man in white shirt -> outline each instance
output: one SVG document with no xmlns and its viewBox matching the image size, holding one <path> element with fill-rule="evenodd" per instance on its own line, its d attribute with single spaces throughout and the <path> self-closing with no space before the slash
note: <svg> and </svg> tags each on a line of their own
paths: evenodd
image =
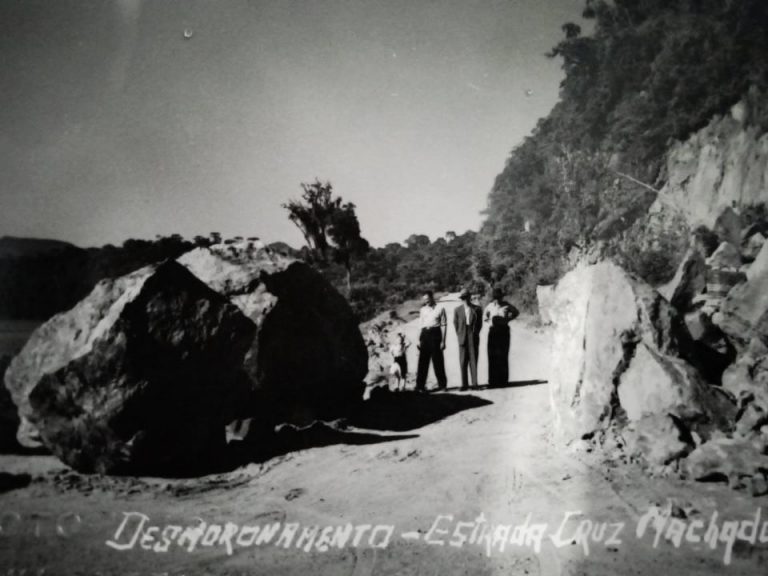
<svg viewBox="0 0 768 576">
<path fill-rule="evenodd" d="M 445 309 L 437 306 L 432 291 L 426 291 L 424 297 L 424 303 L 419 314 L 421 330 L 419 340 L 419 353 L 416 383 L 416 391 L 426 391 L 426 381 L 430 363 L 432 363 L 435 375 L 438 382 L 438 390 L 444 390 L 447 386 L 447 379 L 445 374 L 443 353 L 445 346 L 447 325 Z"/>
</svg>

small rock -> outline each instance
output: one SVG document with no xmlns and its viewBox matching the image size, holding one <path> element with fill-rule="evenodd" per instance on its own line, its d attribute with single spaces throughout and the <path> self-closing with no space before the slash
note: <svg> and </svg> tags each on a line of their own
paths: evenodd
<svg viewBox="0 0 768 576">
<path fill-rule="evenodd" d="M 768 415 L 763 408 L 754 402 L 749 402 L 741 414 L 736 424 L 736 430 L 739 435 L 744 436 L 749 436 L 753 431 L 758 430 L 768 422 Z"/>
<path fill-rule="evenodd" d="M 696 480 L 702 481 L 706 480 L 727 479 L 730 486 L 734 488 L 741 486 L 741 477 L 752 477 L 768 467 L 768 456 L 763 455 L 759 449 L 748 439 L 740 438 L 736 439 L 720 438 L 710 441 L 694 450 L 687 458 L 685 462 L 686 469 L 690 477 Z"/>
<path fill-rule="evenodd" d="M 738 270 L 742 263 L 741 254 L 737 248 L 730 242 L 722 242 L 715 251 L 706 261 L 707 266 L 711 269 L 723 269 Z"/>
<path fill-rule="evenodd" d="M 755 260 L 764 245 L 766 238 L 760 233 L 756 233 L 749 238 L 744 244 L 742 250 L 742 256 L 747 262 L 751 262 Z"/>
<path fill-rule="evenodd" d="M 648 415 L 635 422 L 630 423 L 625 434 L 630 452 L 633 456 L 641 456 L 650 466 L 659 467 L 665 466 L 673 461 L 683 457 L 692 451 L 694 447 L 687 430 L 683 428 L 681 422 L 667 414 L 657 414 L 655 415 Z"/>
<path fill-rule="evenodd" d="M 290 501 L 294 500 L 300 497 L 305 493 L 304 489 L 300 488 L 294 488 L 289 491 L 285 496 L 285 500 Z"/>
<path fill-rule="evenodd" d="M 730 207 L 726 207 L 718 217 L 714 226 L 714 231 L 717 235 L 724 243 L 728 243 L 737 247 L 741 241 L 742 229 L 742 224 L 740 216 Z"/>
<path fill-rule="evenodd" d="M 753 476 L 751 480 L 751 493 L 753 497 L 757 497 L 762 496 L 768 493 L 768 482 L 765 475 L 762 473 L 758 473 Z"/>
<path fill-rule="evenodd" d="M 694 298 L 701 295 L 706 285 L 706 267 L 704 258 L 696 248 L 692 247 L 687 251 L 672 280 L 666 284 L 658 288 L 658 292 L 669 302 L 681 311 L 689 308 Z"/>
<path fill-rule="evenodd" d="M 683 519 L 687 518 L 685 511 L 679 505 L 675 504 L 671 504 L 670 511 L 670 516 L 674 518 Z"/>
</svg>

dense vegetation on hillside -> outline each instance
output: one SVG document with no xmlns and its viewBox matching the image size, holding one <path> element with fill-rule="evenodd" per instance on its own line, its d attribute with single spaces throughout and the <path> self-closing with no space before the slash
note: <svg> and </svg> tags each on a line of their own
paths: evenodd
<svg viewBox="0 0 768 576">
<path fill-rule="evenodd" d="M 679 238 L 664 238 L 655 251 L 643 250 L 622 234 L 649 206 L 665 179 L 663 160 L 669 143 L 702 127 L 716 114 L 723 112 L 749 92 L 768 95 L 768 2 L 757 0 L 587 0 L 583 16 L 595 22 L 593 34 L 586 38 L 575 23 L 562 26 L 566 37 L 550 52 L 552 57 L 561 57 L 566 75 L 561 85 L 560 102 L 521 145 L 514 149 L 495 182 L 488 203 L 487 218 L 481 230 L 480 247 L 488 254 L 495 281 L 530 303 L 535 285 L 554 281 L 562 273 L 569 250 L 586 250 L 601 241 L 610 243 L 629 267 L 650 281 L 660 282 L 674 270 L 675 260 L 681 249 Z M 764 128 L 768 125 L 768 106 L 750 120 Z M 531 231 L 523 230 L 526 221 Z"/>
</svg>

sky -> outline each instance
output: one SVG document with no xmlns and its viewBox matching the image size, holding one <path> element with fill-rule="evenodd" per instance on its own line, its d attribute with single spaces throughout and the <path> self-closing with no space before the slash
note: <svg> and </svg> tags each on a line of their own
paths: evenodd
<svg viewBox="0 0 768 576">
<path fill-rule="evenodd" d="M 356 205 L 363 235 L 375 246 L 401 241 L 415 232 L 435 238 L 449 231 L 478 230 L 492 184 L 510 152 L 556 104 L 562 64 L 544 55 L 562 36 L 561 25 L 570 20 L 583 25 L 581 0 L 1 0 L 0 15 L 0 235 L 55 238 L 88 247 L 177 233 L 189 238 L 217 231 L 226 237 L 243 235 L 300 246 L 303 239 L 280 204 L 301 197 L 301 182 L 330 181 L 336 194 Z"/>
</svg>

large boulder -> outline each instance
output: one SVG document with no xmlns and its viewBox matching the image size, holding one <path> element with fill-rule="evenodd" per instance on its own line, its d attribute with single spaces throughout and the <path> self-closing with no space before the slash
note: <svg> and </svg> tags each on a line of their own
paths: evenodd
<svg viewBox="0 0 768 576">
<path fill-rule="evenodd" d="M 67 464 L 80 471 L 106 473 L 146 473 L 177 474 L 212 468 L 223 451 L 225 424 L 236 415 L 247 391 L 247 381 L 241 367 L 256 328 L 238 309 L 174 261 L 147 267 L 122 277 L 100 281 L 90 294 L 72 309 L 53 317 L 34 332 L 23 349 L 12 361 L 4 379 L 25 424 L 22 431 L 36 429 L 43 443 Z"/>
<path fill-rule="evenodd" d="M 8 451 L 17 448 L 17 431 L 20 423 L 16 407 L 12 400 L 8 391 L 4 386 L 0 386 L 0 451 Z M 0 383 L 4 380 L 5 373 L 11 361 L 11 357 L 7 355 L 0 355 Z"/>
<path fill-rule="evenodd" d="M 634 284 L 623 270 L 608 261 L 594 265 L 580 265 L 563 277 L 556 287 L 551 313 L 555 325 L 550 393 L 555 416 L 555 428 L 569 440 L 593 434 L 610 415 L 612 400 L 615 396 L 614 372 L 625 369 L 626 349 L 637 344 L 635 337 L 655 339 L 656 334 L 667 334 L 669 330 L 654 330 L 653 321 L 670 324 L 671 318 L 658 317 L 658 310 L 667 315 L 648 292 L 641 294 L 636 293 Z"/>
<path fill-rule="evenodd" d="M 302 425 L 317 419 L 327 419 L 349 414 L 362 398 L 368 362 L 366 347 L 352 310 L 344 298 L 318 273 L 303 262 L 262 249 L 257 251 L 235 244 L 196 249 L 183 255 L 178 261 L 214 290 L 228 298 L 257 326 L 243 365 L 251 381 L 250 416 L 263 420 L 267 426 L 284 421 Z"/>
<path fill-rule="evenodd" d="M 681 360 L 678 347 L 685 326 L 668 302 L 647 285 L 631 277 L 611 261 L 592 265 L 581 265 L 565 275 L 556 288 L 552 313 L 555 325 L 550 392 L 557 434 L 566 442 L 588 437 L 604 427 L 613 416 L 622 411 L 631 422 L 654 414 L 673 414 L 682 421 L 710 424 L 721 407 L 720 400 L 692 367 Z"/>
</svg>

